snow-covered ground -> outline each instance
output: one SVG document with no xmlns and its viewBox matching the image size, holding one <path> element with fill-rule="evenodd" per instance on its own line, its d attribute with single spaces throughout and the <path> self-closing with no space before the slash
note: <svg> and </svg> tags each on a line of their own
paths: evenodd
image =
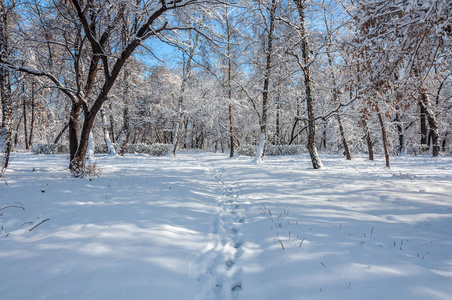
<svg viewBox="0 0 452 300">
<path fill-rule="evenodd" d="M 152 157 L 140 155 L 121 157 L 98 156 L 97 163 L 102 169 L 102 177 L 74 179 L 66 169 L 68 164 L 66 156 L 43 156 L 15 153 L 5 178 L 0 178 L 0 299 L 450 299 L 452 295 L 452 157 L 392 157 L 392 169 L 385 169 L 382 157 L 371 163 L 363 156 L 347 162 L 343 157 L 322 155 L 325 170 L 312 170 L 308 155 L 300 156 L 266 157 L 263 164 L 253 164 L 250 157 L 229 158 L 224 154 L 181 152 L 178 157 Z"/>
</svg>

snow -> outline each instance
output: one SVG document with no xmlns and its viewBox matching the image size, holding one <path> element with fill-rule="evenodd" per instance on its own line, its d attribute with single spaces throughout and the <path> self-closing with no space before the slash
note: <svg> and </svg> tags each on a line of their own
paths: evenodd
<svg viewBox="0 0 452 300">
<path fill-rule="evenodd" d="M 226 154 L 219 154 L 181 151 L 178 157 L 155 157 L 136 155 L 122 157 L 96 156 L 97 165 L 103 169 L 101 177 L 74 179 L 67 170 L 67 156 L 13 153 L 11 164 L 0 184 L 0 223 L 2 230 L 0 237 L 0 294 L 2 299 L 317 299 L 450 299 L 452 289 L 452 157 L 391 157 L 392 169 L 385 169 L 383 156 L 372 162 L 359 155 L 349 162 L 338 156 L 321 154 L 325 169 L 312 170 L 309 155 L 268 157 L 260 164 L 253 164 L 250 157 L 228 158 Z"/>
</svg>

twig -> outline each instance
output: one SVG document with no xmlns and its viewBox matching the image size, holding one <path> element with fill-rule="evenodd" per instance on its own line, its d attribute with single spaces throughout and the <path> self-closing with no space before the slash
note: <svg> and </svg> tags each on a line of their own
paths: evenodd
<svg viewBox="0 0 452 300">
<path fill-rule="evenodd" d="M 281 240 L 279 238 L 278 240 L 281 245 L 283 250 L 285 250 L 284 246 Z"/>
<path fill-rule="evenodd" d="M 301 241 L 300 245 L 299 246 L 300 249 L 305 239 L 304 237 Z"/>
<path fill-rule="evenodd" d="M 34 222 L 26 222 L 22 224 L 21 223 L 20 228 L 21 228 L 25 225 L 31 224 Z"/>
<path fill-rule="evenodd" d="M 29 230 L 30 232 L 37 227 L 43 223 L 47 221 L 49 221 L 48 217 L 47 219 L 44 220 L 39 223 L 33 227 Z"/>
<path fill-rule="evenodd" d="M 22 206 L 10 205 L 12 206 L 8 206 L 1 208 L 0 209 L 1 210 L 8 208 L 15 208 L 13 207 L 17 208 L 20 208 L 24 210 L 26 209 Z"/>
</svg>

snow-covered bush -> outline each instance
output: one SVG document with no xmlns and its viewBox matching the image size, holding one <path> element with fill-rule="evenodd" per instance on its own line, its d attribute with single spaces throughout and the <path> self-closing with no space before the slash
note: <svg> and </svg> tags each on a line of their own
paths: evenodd
<svg viewBox="0 0 452 300">
<path fill-rule="evenodd" d="M 298 155 L 302 153 L 302 146 L 298 145 L 267 145 L 265 151 L 265 156 L 269 156 L 290 155 Z M 247 156 L 255 156 L 256 154 L 256 148 L 258 147 L 251 145 L 243 145 L 245 146 L 238 147 L 236 151 L 237 156 L 238 155 Z"/>
<path fill-rule="evenodd" d="M 34 154 L 67 154 L 68 152 L 68 146 L 63 144 L 38 144 L 34 146 L 32 150 Z"/>
<path fill-rule="evenodd" d="M 236 149 L 236 153 L 237 155 L 248 156 L 255 156 L 256 154 L 256 146 L 250 145 L 245 145 L 241 146 Z"/>
<path fill-rule="evenodd" d="M 149 148 L 147 154 L 154 156 L 163 156 L 167 154 L 170 151 L 171 145 L 167 144 L 158 143 L 150 145 L 149 144 Z"/>
<path fill-rule="evenodd" d="M 265 155 L 269 156 L 288 155 L 298 155 L 302 153 L 302 146 L 298 145 L 268 145 L 265 151 Z"/>
<path fill-rule="evenodd" d="M 137 144 L 127 144 L 126 146 L 125 153 L 140 154 L 148 154 L 152 156 L 161 156 L 166 155 L 169 151 L 171 145 L 158 143 L 154 144 L 148 144 L 141 143 Z M 107 152 L 107 148 L 105 144 L 96 144 L 95 149 L 95 153 L 99 153 L 106 154 Z M 113 142 L 113 147 L 116 148 L 117 144 Z"/>
</svg>

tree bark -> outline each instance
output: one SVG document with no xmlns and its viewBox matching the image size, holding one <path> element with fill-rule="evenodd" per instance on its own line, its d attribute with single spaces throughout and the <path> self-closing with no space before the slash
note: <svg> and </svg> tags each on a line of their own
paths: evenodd
<svg viewBox="0 0 452 300">
<path fill-rule="evenodd" d="M 406 153 L 406 149 L 405 134 L 402 122 L 400 116 L 398 112 L 396 112 L 396 116 L 395 120 L 398 134 L 399 142 L 399 147 L 398 151 L 400 155 L 405 155 Z"/>
<path fill-rule="evenodd" d="M 35 97 L 35 83 L 32 83 L 32 88 L 31 107 L 31 114 L 30 127 L 30 131 L 28 143 L 29 147 L 31 148 L 33 144 L 33 138 L 35 118 L 35 108 L 36 104 Z"/>
<path fill-rule="evenodd" d="M 368 126 L 366 120 L 363 119 L 362 122 L 364 132 L 368 150 L 368 154 L 369 160 L 373 161 L 374 159 L 373 148 L 373 144 L 369 129 L 368 130 Z"/>
<path fill-rule="evenodd" d="M 101 108 L 100 113 L 101 113 L 102 125 L 103 134 L 107 149 L 107 153 L 110 155 L 112 155 L 116 154 L 115 150 L 110 139 L 108 129 L 107 119 L 106 117 L 104 108 Z"/>
<path fill-rule="evenodd" d="M 314 100 L 312 96 L 312 82 L 310 65 L 312 62 L 310 56 L 309 42 L 305 26 L 305 20 L 306 0 L 293 0 L 297 7 L 299 15 L 299 20 L 301 40 L 302 53 L 304 65 L 303 68 L 305 88 L 307 109 L 308 115 L 308 150 L 310 154 L 312 165 L 314 169 L 318 169 L 323 167 L 323 165 L 318 154 L 316 144 L 315 122 L 314 107 Z"/>
<path fill-rule="evenodd" d="M 22 98 L 23 110 L 24 128 L 24 138 L 25 148 L 28 152 L 29 148 L 28 139 L 27 120 L 26 103 L 25 90 L 24 86 L 25 87 L 24 83 L 22 83 Z"/>
<path fill-rule="evenodd" d="M 121 130 L 120 138 L 117 146 L 117 150 L 116 151 L 118 155 L 123 156 L 125 152 L 126 146 L 128 142 L 130 131 L 130 121 L 128 101 L 128 88 L 129 90 L 128 81 L 128 71 L 125 67 L 124 71 L 123 80 L 124 84 L 123 97 L 124 106 L 123 117 L 123 126 Z"/>
<path fill-rule="evenodd" d="M 0 87 L 2 110 L 2 126 L 0 130 L 0 155 L 2 156 L 0 170 L 0 177 L 8 166 L 10 158 L 10 153 L 12 149 L 13 121 L 12 99 L 11 94 L 11 88 L 9 72 L 8 68 L 2 65 L 0 68 Z M 9 53 L 8 44 L 7 19 L 7 12 L 4 4 L 4 0 L 0 0 L 0 63 L 7 62 Z"/>
<path fill-rule="evenodd" d="M 70 161 L 72 162 L 74 159 L 77 152 L 78 147 L 79 117 L 79 113 L 81 106 L 77 104 L 73 103 L 72 106 L 69 121 L 68 123 L 69 127 L 69 147 Z"/>
<path fill-rule="evenodd" d="M 377 113 L 381 129 L 382 133 L 383 148 L 385 157 L 386 167 L 389 168 L 390 168 L 390 160 L 388 144 L 385 126 L 384 123 L 383 118 L 379 109 L 377 107 Z"/>
<path fill-rule="evenodd" d="M 229 121 L 229 125 L 230 153 L 229 155 L 231 158 L 234 157 L 234 141 L 233 118 L 232 95 L 232 69 L 231 46 L 231 31 L 229 19 L 229 13 L 228 6 L 226 6 L 225 18 L 227 30 L 227 42 L 228 76 L 228 101 L 229 99 L 228 107 Z"/>
<path fill-rule="evenodd" d="M 347 160 L 351 160 L 352 159 L 350 151 L 348 145 L 345 135 L 345 134 L 341 119 L 339 114 L 337 114 L 337 120 L 339 125 L 340 135 L 341 133 L 342 142 L 344 149 L 345 155 Z"/>
<path fill-rule="evenodd" d="M 426 115 L 425 106 L 420 104 L 422 101 L 419 102 L 420 106 L 420 120 L 421 138 L 420 142 L 421 146 L 421 152 L 428 151 L 427 139 L 428 135 L 428 131 L 427 120 Z"/>
<path fill-rule="evenodd" d="M 429 126 L 431 131 L 432 141 L 432 154 L 434 157 L 439 156 L 440 151 L 439 130 L 438 124 L 437 121 L 436 116 L 431 106 L 431 102 L 428 95 L 425 90 L 422 90 L 420 94 L 420 101 L 419 101 L 421 108 L 424 112 L 427 118 Z"/>
<path fill-rule="evenodd" d="M 272 66 L 273 48 L 273 38 L 275 25 L 276 13 L 276 0 L 272 0 L 270 11 L 270 21 L 267 38 L 268 40 L 266 52 L 266 67 L 264 73 L 264 79 L 262 95 L 262 111 L 260 129 L 259 145 L 256 154 L 254 161 L 257 162 L 261 162 L 263 159 L 265 151 L 267 135 L 268 104 L 269 90 L 271 70 Z"/>
<path fill-rule="evenodd" d="M 70 124 L 68 123 L 70 122 L 68 122 L 59 133 L 57 136 L 54 141 L 54 144 L 57 144 L 59 140 L 65 131 L 66 131 Z"/>
</svg>

